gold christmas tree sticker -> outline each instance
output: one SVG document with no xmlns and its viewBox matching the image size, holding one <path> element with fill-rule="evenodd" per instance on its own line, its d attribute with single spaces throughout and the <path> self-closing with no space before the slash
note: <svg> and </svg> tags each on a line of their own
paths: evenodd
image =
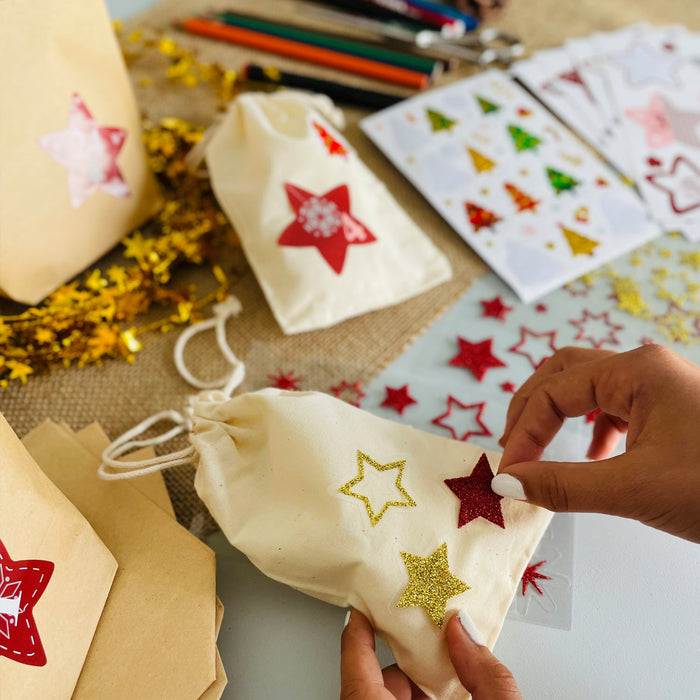
<svg viewBox="0 0 700 700">
<path fill-rule="evenodd" d="M 487 172 L 491 170 L 495 167 L 495 162 L 485 156 L 472 148 L 468 147 L 468 152 L 472 159 L 474 166 L 479 173 L 483 172 Z"/>
<path fill-rule="evenodd" d="M 563 234 L 569 245 L 574 256 L 587 254 L 588 255 L 592 255 L 594 250 L 600 243 L 596 241 L 565 227 L 564 225 L 559 224 Z"/>
</svg>

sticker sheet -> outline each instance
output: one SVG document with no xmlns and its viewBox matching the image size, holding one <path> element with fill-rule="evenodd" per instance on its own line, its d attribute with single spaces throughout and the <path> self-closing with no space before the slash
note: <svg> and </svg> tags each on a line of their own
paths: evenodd
<svg viewBox="0 0 700 700">
<path fill-rule="evenodd" d="M 528 93 L 503 72 L 491 71 L 412 98 L 361 121 L 364 131 L 463 238 L 516 292 L 527 303 L 653 238 L 659 233 L 634 190 L 622 183 L 613 169 L 603 163 Z"/>
</svg>

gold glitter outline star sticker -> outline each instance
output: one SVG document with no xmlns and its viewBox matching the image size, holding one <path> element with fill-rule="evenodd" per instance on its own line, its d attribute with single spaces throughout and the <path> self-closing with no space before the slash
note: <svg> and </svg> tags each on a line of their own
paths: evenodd
<svg viewBox="0 0 700 700">
<path fill-rule="evenodd" d="M 416 503 L 401 484 L 402 475 L 406 464 L 406 460 L 400 460 L 382 465 L 373 460 L 366 454 L 357 449 L 358 475 L 338 489 L 340 493 L 354 497 L 364 502 L 369 517 L 373 527 L 380 521 L 387 509 L 391 506 L 412 507 L 416 506 Z M 406 501 L 386 501 L 379 514 L 375 514 L 368 496 L 353 492 L 352 488 L 364 479 L 364 463 L 366 462 L 378 471 L 387 471 L 393 469 L 398 469 L 395 485 L 399 492 L 405 497 Z"/>
<path fill-rule="evenodd" d="M 443 624 L 448 600 L 472 588 L 449 571 L 447 543 L 443 543 L 428 558 L 401 551 L 401 555 L 409 576 L 409 581 L 396 607 L 411 607 L 422 606 L 436 625 L 441 628 Z"/>
</svg>

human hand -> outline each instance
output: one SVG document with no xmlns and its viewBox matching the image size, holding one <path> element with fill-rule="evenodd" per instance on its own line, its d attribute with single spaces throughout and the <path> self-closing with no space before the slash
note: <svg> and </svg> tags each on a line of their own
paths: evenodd
<svg viewBox="0 0 700 700">
<path fill-rule="evenodd" d="M 344 629 L 341 642 L 341 687 L 340 700 L 427 700 L 427 696 L 394 664 L 382 670 L 375 654 L 374 632 L 367 618 L 358 611 L 353 610 Z M 522 700 L 514 680 L 507 668 L 500 663 L 482 643 L 478 632 L 465 612 L 461 612 L 451 618 L 446 627 L 447 642 L 451 660 L 461 682 L 472 695 L 473 700 Z"/>
<path fill-rule="evenodd" d="M 602 350 L 566 348 L 557 352 L 540 367 L 513 396 L 500 444 L 505 447 L 498 474 L 491 483 L 495 492 L 557 511 L 605 513 L 630 518 L 692 541 L 700 541 L 700 369 L 669 349 L 661 346 L 650 345 L 620 354 Z M 598 462 L 587 463 L 539 462 L 542 453 L 568 417 L 585 415 L 597 408 L 602 409 L 595 422 L 588 457 Z M 625 454 L 609 458 L 620 436 L 627 433 Z"/>
</svg>

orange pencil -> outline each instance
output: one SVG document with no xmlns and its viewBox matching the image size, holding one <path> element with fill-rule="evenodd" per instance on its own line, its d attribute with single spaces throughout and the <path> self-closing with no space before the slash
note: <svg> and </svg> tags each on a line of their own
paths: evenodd
<svg viewBox="0 0 700 700">
<path fill-rule="evenodd" d="M 176 25 L 187 32 L 243 45 L 256 49 L 318 64 L 421 90 L 430 84 L 430 77 L 425 74 L 410 70 L 359 57 L 352 56 L 328 49 L 312 46 L 299 42 L 272 36 L 256 31 L 240 28 L 201 18 L 189 18 Z"/>
</svg>

